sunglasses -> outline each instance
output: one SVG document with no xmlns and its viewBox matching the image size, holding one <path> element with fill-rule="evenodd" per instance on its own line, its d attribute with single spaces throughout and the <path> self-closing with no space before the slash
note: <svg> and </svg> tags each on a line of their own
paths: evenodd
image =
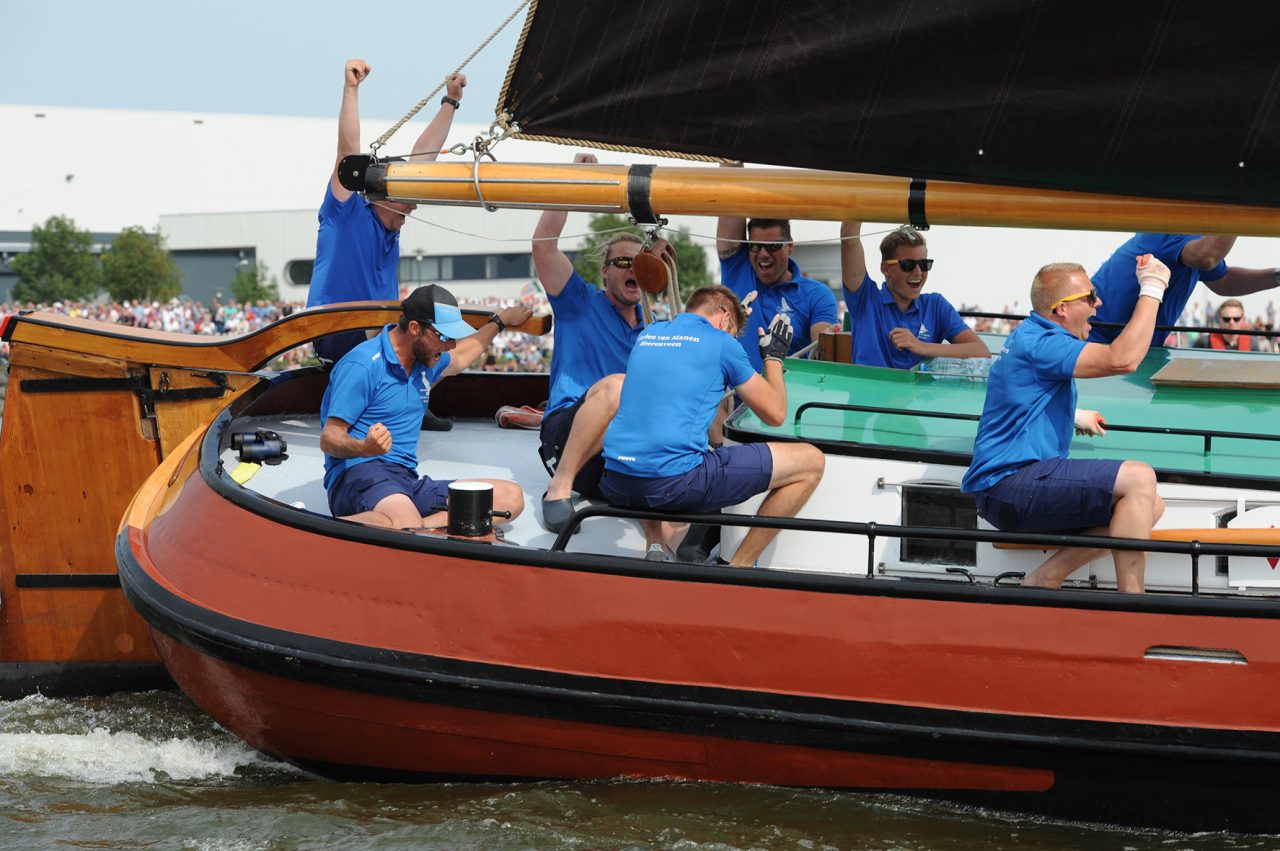
<svg viewBox="0 0 1280 851">
<path fill-rule="evenodd" d="M 748 242 L 747 247 L 748 251 L 753 254 L 758 253 L 762 250 L 772 253 L 777 253 L 789 243 L 783 242 Z"/>
<path fill-rule="evenodd" d="M 886 265 L 898 265 L 901 270 L 908 273 L 913 272 L 917 267 L 921 268 L 924 272 L 930 271 L 934 263 L 933 259 L 916 260 L 907 258 L 908 259 L 897 259 L 884 261 Z"/>
<path fill-rule="evenodd" d="M 1058 306 L 1065 303 L 1082 299 L 1086 299 L 1091 307 L 1096 306 L 1100 300 L 1095 288 L 1090 290 L 1064 297 L 1053 303 L 1048 310 L 1051 312 Z"/>
<path fill-rule="evenodd" d="M 435 333 L 441 343 L 446 343 L 454 339 L 442 333 L 432 325 L 427 325 L 427 327 Z"/>
<path fill-rule="evenodd" d="M 1225 323 L 1233 323 L 1244 322 L 1244 317 L 1242 316 L 1220 316 L 1221 321 Z"/>
<path fill-rule="evenodd" d="M 617 256 L 609 259 L 604 262 L 603 266 L 613 266 L 625 270 L 630 269 L 634 266 L 635 258 L 628 256 Z"/>
</svg>

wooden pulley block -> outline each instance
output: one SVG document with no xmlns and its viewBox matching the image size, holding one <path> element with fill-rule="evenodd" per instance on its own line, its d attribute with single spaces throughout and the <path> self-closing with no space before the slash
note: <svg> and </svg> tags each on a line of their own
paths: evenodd
<svg viewBox="0 0 1280 851">
<path fill-rule="evenodd" d="M 675 251 L 669 243 L 663 241 L 658 244 L 659 253 L 647 248 L 635 255 L 633 269 L 635 280 L 642 290 L 653 295 L 663 294 L 668 288 L 675 272 Z"/>
</svg>

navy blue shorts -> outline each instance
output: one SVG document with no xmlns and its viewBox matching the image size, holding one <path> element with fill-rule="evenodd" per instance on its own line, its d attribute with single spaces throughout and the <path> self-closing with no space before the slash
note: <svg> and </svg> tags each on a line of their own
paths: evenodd
<svg viewBox="0 0 1280 851">
<path fill-rule="evenodd" d="M 411 498 L 416 508 L 424 517 L 444 508 L 447 503 L 448 487 L 454 480 L 433 480 L 426 476 L 418 477 L 415 472 L 400 464 L 379 460 L 373 460 L 358 464 L 345 470 L 328 492 L 329 509 L 335 517 L 349 516 L 372 510 L 382 499 L 395 494 L 406 494 Z"/>
<path fill-rule="evenodd" d="M 1026 532 L 1058 532 L 1071 533 L 1109 525 L 1112 515 L 1115 483 L 1122 460 L 1072 460 L 1059 458 L 1035 462 L 1002 479 L 986 491 L 973 494 L 979 515 L 1001 531 Z"/>
<path fill-rule="evenodd" d="M 754 443 L 711 450 L 704 457 L 703 463 L 688 472 L 673 476 L 654 478 L 633 477 L 605 469 L 600 485 L 606 499 L 616 506 L 679 512 L 711 512 L 740 503 L 768 489 L 773 470 L 772 454 L 767 443 Z"/>
<path fill-rule="evenodd" d="M 586 396 L 579 398 L 572 406 L 559 409 L 544 416 L 540 430 L 541 443 L 539 454 L 549 474 L 554 476 L 555 468 L 559 461 L 569 437 L 573 422 Z M 599 498 L 603 496 L 599 486 L 604 469 L 603 454 L 598 454 L 586 461 L 575 477 L 572 488 L 586 498 Z"/>
</svg>

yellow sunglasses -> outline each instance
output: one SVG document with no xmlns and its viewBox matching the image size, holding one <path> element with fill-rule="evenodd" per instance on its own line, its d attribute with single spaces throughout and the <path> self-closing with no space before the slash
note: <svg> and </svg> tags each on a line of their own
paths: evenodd
<svg viewBox="0 0 1280 851">
<path fill-rule="evenodd" d="M 1078 293 L 1061 298 L 1052 304 L 1049 309 L 1050 313 L 1058 306 L 1068 302 L 1083 299 L 1087 299 L 1091 307 L 1097 306 L 1100 300 L 1095 288 L 1090 290 Z"/>
</svg>

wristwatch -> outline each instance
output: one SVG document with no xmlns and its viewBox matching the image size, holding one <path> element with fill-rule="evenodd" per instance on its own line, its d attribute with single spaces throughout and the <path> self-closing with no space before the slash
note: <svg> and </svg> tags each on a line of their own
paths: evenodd
<svg viewBox="0 0 1280 851">
<path fill-rule="evenodd" d="M 499 333 L 503 332 L 507 329 L 505 324 L 495 312 L 488 318 L 487 323 L 492 323 L 497 325 L 499 329 Z"/>
<path fill-rule="evenodd" d="M 456 99 L 446 95 L 441 98 L 441 105 L 449 104 L 456 110 L 460 109 L 460 102 Z"/>
</svg>

